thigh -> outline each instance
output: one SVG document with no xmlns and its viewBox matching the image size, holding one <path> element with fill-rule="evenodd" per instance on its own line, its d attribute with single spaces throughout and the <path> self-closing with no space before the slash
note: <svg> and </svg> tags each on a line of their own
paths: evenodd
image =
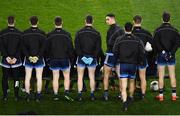
<svg viewBox="0 0 180 116">
<path fill-rule="evenodd" d="M 25 77 L 27 78 L 31 78 L 32 74 L 32 72 L 33 68 L 25 67 Z"/>
<path fill-rule="evenodd" d="M 127 85 L 128 78 L 121 78 L 121 87 L 124 89 L 126 89 Z"/>
<path fill-rule="evenodd" d="M 168 65 L 168 69 L 170 78 L 176 77 L 175 76 L 175 65 Z"/>
<path fill-rule="evenodd" d="M 83 67 L 77 66 L 77 70 L 78 76 L 79 78 L 79 75 L 83 77 L 84 73 L 85 67 Z"/>
<path fill-rule="evenodd" d="M 88 67 L 88 70 L 89 76 L 95 76 L 95 72 L 96 68 L 90 67 Z"/>
<path fill-rule="evenodd" d="M 35 68 L 36 72 L 36 77 L 38 75 L 42 75 L 43 71 L 43 68 Z"/>
</svg>

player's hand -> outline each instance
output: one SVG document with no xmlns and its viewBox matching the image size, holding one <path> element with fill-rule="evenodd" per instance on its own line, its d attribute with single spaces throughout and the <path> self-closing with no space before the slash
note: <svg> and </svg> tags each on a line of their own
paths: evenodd
<svg viewBox="0 0 180 116">
<path fill-rule="evenodd" d="M 33 59 L 33 63 L 38 63 L 36 62 L 40 59 L 36 56 L 34 56 Z"/>
<path fill-rule="evenodd" d="M 171 52 L 168 52 L 168 60 L 172 59 L 174 56 Z"/>
<path fill-rule="evenodd" d="M 15 64 L 17 60 L 18 59 L 14 58 L 12 60 L 12 64 Z"/>
<path fill-rule="evenodd" d="M 12 59 L 10 57 L 6 57 L 6 61 L 10 64 L 12 64 Z"/>
<path fill-rule="evenodd" d="M 163 49 L 162 53 L 165 60 L 168 61 L 173 58 L 173 54 L 172 56 L 171 52 L 165 52 Z"/>
<path fill-rule="evenodd" d="M 28 58 L 31 63 L 33 63 L 33 57 L 32 56 L 28 56 L 30 57 Z"/>
</svg>

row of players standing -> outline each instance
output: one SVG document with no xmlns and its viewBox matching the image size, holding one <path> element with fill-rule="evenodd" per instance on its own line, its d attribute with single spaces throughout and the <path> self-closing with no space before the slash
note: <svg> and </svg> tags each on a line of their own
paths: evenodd
<svg viewBox="0 0 180 116">
<path fill-rule="evenodd" d="M 19 86 L 18 75 L 18 67 L 22 65 L 22 62 L 25 67 L 25 87 L 27 95 L 27 99 L 29 102 L 30 90 L 30 81 L 32 73 L 32 69 L 35 68 L 36 70 L 37 84 L 37 95 L 36 100 L 39 101 L 41 96 L 42 84 L 42 76 L 43 68 L 45 64 L 44 58 L 49 60 L 49 66 L 53 73 L 53 88 L 55 99 L 58 99 L 58 90 L 59 86 L 58 82 L 59 76 L 59 70 L 63 71 L 64 78 L 65 92 L 67 94 L 69 93 L 70 77 L 69 75 L 70 71 L 70 62 L 73 57 L 73 47 L 71 37 L 69 33 L 62 29 L 62 20 L 59 16 L 55 20 L 55 29 L 47 35 L 37 27 L 38 22 L 38 18 L 34 16 L 30 18 L 31 26 L 32 27 L 25 31 L 23 34 L 14 27 L 14 17 L 10 16 L 8 19 L 8 28 L 1 31 L 1 50 L 3 58 L 1 64 L 3 68 L 3 78 L 2 82 L 3 90 L 3 99 L 7 99 L 7 83 L 8 85 L 7 77 L 9 70 L 12 70 L 14 78 L 15 98 L 19 99 L 18 98 L 18 90 Z M 146 73 L 147 63 L 145 55 L 153 56 L 157 52 L 159 56 L 161 53 L 171 57 L 175 60 L 174 56 L 178 46 L 177 41 L 179 35 L 176 29 L 175 29 L 169 24 L 170 17 L 169 13 L 164 13 L 162 17 L 164 21 L 160 28 L 156 30 L 154 38 L 154 45 L 153 42 L 152 35 L 147 31 L 141 28 L 141 23 L 142 19 L 139 15 L 134 17 L 134 22 L 135 24 L 132 32 L 132 24 L 126 23 L 125 27 L 125 31 L 119 27 L 116 23 L 114 14 L 108 14 L 106 17 L 106 22 L 110 27 L 107 33 L 107 50 L 104 68 L 104 99 L 108 101 L 108 85 L 109 75 L 111 71 L 112 67 L 118 66 L 120 62 L 121 68 L 116 68 L 118 73 L 121 78 L 120 79 L 122 94 L 122 98 L 126 107 L 127 95 L 125 91 L 127 81 L 125 77 L 129 77 L 134 80 L 135 76 L 135 70 L 137 70 L 137 64 L 139 65 L 138 67 L 141 81 L 142 97 L 144 99 L 146 88 L 146 82 L 145 77 Z M 85 20 L 85 27 L 76 33 L 75 44 L 75 50 L 78 57 L 77 58 L 78 86 L 78 100 L 82 100 L 83 73 L 86 66 L 88 68 L 90 81 L 91 95 L 91 100 L 94 100 L 95 98 L 94 94 L 95 86 L 94 74 L 97 63 L 96 59 L 101 48 L 101 38 L 100 33 L 93 28 L 93 16 L 87 16 Z M 134 81 L 129 82 L 131 82 L 130 96 L 132 97 L 134 93 Z M 149 52 L 148 48 L 145 53 L 144 47 L 148 43 L 152 48 L 153 52 Z M 130 66 L 130 71 L 126 72 L 128 68 L 122 63 L 136 64 L 136 66 Z M 25 57 L 24 64 L 21 58 L 21 48 Z M 164 68 L 164 61 L 162 64 L 162 58 L 160 61 Z M 160 88 L 161 92 L 162 97 L 162 92 L 163 86 Z M 162 36 L 167 39 L 162 40 Z M 173 84 L 173 88 L 177 86 Z M 45 40 L 46 36 L 48 38 L 49 39 Z M 175 65 L 175 62 L 170 65 Z M 172 92 L 175 93 L 175 88 Z M 123 43 L 125 46 L 119 44 Z M 162 78 L 159 79 L 162 81 Z M 140 39 L 136 38 L 139 37 Z"/>
<path fill-rule="evenodd" d="M 90 72 L 91 88 L 94 93 L 94 73 L 96 68 L 97 62 L 95 59 L 101 49 L 101 38 L 100 33 L 95 30 L 92 26 L 92 22 L 93 20 L 92 16 L 87 16 L 85 20 L 85 27 L 78 31 L 76 36 L 75 43 L 75 48 L 76 52 L 74 55 L 74 50 L 70 33 L 62 29 L 62 21 L 61 17 L 56 17 L 54 23 L 55 21 L 55 29 L 51 32 L 46 35 L 43 31 L 38 28 L 38 18 L 35 16 L 30 17 L 30 21 L 31 27 L 23 32 L 23 33 L 18 30 L 15 26 L 15 17 L 9 15 L 8 20 L 8 27 L 1 31 L 1 48 L 2 60 L 1 64 L 3 73 L 2 83 L 3 95 L 3 100 L 6 101 L 7 99 L 8 79 L 10 72 L 14 79 L 14 86 L 15 100 L 19 100 L 18 90 L 19 92 L 19 87 L 20 67 L 23 65 L 25 68 L 25 82 L 26 100 L 30 102 L 30 82 L 32 74 L 34 68 L 36 72 L 37 86 L 37 90 L 36 101 L 40 101 L 42 88 L 42 79 L 43 69 L 46 63 L 52 71 L 53 77 L 53 81 L 54 101 L 59 99 L 58 93 L 59 85 L 59 71 L 62 70 L 64 77 L 64 84 L 65 94 L 68 98 L 70 82 L 70 71 L 71 63 L 73 63 L 75 56 L 78 56 L 77 61 L 78 69 L 82 70 L 87 64 L 90 68 Z M 82 60 L 83 53 L 88 55 L 86 56 L 92 56 L 94 60 L 90 63 L 85 63 L 86 58 L 83 62 Z M 82 85 L 83 83 L 80 78 L 82 74 L 78 74 L 78 90 L 82 92 Z M 91 97 L 94 99 L 94 96 Z"/>
</svg>

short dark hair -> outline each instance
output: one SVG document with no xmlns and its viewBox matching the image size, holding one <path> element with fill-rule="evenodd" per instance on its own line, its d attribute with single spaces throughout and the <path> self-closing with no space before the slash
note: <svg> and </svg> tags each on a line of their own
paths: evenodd
<svg viewBox="0 0 180 116">
<path fill-rule="evenodd" d="M 136 17 L 135 15 L 133 19 L 136 24 L 140 24 L 142 20 L 142 17 L 140 15 L 136 15 Z"/>
<path fill-rule="evenodd" d="M 164 12 L 162 16 L 163 21 L 165 22 L 169 22 L 170 20 L 170 13 L 169 13 L 165 11 Z"/>
<path fill-rule="evenodd" d="M 130 32 L 132 31 L 133 26 L 131 22 L 127 22 L 125 25 L 125 31 Z"/>
<path fill-rule="evenodd" d="M 34 16 L 30 17 L 31 26 L 32 25 L 37 25 L 38 21 L 38 17 L 37 16 Z"/>
<path fill-rule="evenodd" d="M 112 13 L 110 13 L 105 16 L 107 16 L 113 18 L 115 18 L 115 15 Z"/>
<path fill-rule="evenodd" d="M 87 16 L 86 17 L 86 23 L 91 24 L 93 23 L 93 16 L 89 15 Z"/>
<path fill-rule="evenodd" d="M 14 24 L 15 20 L 15 17 L 13 16 L 8 16 L 8 20 L 7 18 L 8 22 L 8 24 Z"/>
<path fill-rule="evenodd" d="M 58 26 L 60 26 L 62 23 L 62 18 L 59 16 L 57 16 L 54 21 L 55 21 L 55 25 Z"/>
</svg>

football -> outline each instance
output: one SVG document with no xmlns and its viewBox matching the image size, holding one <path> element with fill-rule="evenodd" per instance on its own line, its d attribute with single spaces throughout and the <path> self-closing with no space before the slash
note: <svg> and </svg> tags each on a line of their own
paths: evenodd
<svg viewBox="0 0 180 116">
<path fill-rule="evenodd" d="M 159 87 L 158 85 L 158 81 L 152 81 L 150 84 L 150 89 L 153 91 L 158 91 Z"/>
</svg>

